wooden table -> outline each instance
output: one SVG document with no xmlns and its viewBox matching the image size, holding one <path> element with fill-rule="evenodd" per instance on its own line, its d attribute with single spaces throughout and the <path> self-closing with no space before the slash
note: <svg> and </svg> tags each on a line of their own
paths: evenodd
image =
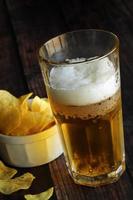
<svg viewBox="0 0 133 200">
<path fill-rule="evenodd" d="M 22 190 L 11 195 L 7 196 L 0 194 L 0 200 L 23 200 L 26 193 L 38 193 L 54 185 L 54 196 L 50 199 L 67 200 L 113 200 L 128 200 L 133 199 L 133 88 L 133 7 L 133 0 L 91 0 L 70 0 L 25 0 L 21 1 L 15 0 L 0 0 L 0 89 L 5 89 L 17 96 L 33 91 L 35 95 L 42 97 L 46 96 L 45 88 L 37 59 L 37 52 L 42 43 L 55 36 L 64 32 L 78 29 L 91 28 L 105 29 L 114 32 L 120 39 L 120 52 L 121 72 L 123 107 L 126 154 L 126 171 L 117 183 L 102 187 L 94 188 L 85 187 L 74 184 L 69 175 L 65 164 L 63 155 L 48 165 L 44 165 L 40 167 L 25 169 L 18 169 L 19 174 L 29 171 L 33 173 L 36 177 L 36 180 L 29 190 Z"/>
</svg>

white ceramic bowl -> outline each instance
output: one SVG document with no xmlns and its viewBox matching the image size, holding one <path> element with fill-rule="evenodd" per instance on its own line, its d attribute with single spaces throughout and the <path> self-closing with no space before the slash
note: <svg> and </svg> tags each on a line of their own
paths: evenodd
<svg viewBox="0 0 133 200">
<path fill-rule="evenodd" d="M 9 164 L 13 166 L 22 167 L 32 167 L 37 166 L 48 163 L 52 161 L 58 157 L 63 153 L 63 151 L 59 135 L 58 130 L 56 125 L 55 125 L 45 131 L 31 135 L 25 136 L 9 136 L 2 134 L 0 134 L 0 156 L 4 162 Z"/>
</svg>

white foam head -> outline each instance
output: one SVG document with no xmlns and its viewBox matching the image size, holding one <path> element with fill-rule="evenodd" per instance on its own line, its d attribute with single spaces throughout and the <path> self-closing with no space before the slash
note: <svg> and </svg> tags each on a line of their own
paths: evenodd
<svg viewBox="0 0 133 200">
<path fill-rule="evenodd" d="M 64 65 L 60 67 L 53 67 L 50 73 L 50 92 L 56 101 L 61 103 L 67 105 L 81 106 L 100 102 L 114 95 L 118 89 L 119 87 L 119 79 L 116 83 L 116 72 L 112 62 L 107 58 L 106 58 L 95 61 L 79 63 L 74 64 Z"/>
</svg>

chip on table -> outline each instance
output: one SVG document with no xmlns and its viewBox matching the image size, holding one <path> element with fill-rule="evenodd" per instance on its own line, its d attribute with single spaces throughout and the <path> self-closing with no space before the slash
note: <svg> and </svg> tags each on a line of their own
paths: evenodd
<svg viewBox="0 0 133 200">
<path fill-rule="evenodd" d="M 12 193 L 17 191 L 21 189 L 28 189 L 31 185 L 34 179 L 35 179 L 34 175 L 28 172 L 23 174 L 23 175 L 13 178 L 15 174 L 16 176 L 17 171 L 16 169 L 8 167 L 1 161 L 0 162 L 0 192 L 7 195 L 12 194 Z"/>
<path fill-rule="evenodd" d="M 47 190 L 38 194 L 33 195 L 29 194 L 28 194 L 24 196 L 26 200 L 47 200 L 51 198 L 53 194 L 54 189 L 53 188 L 52 186 L 51 188 L 50 188 Z"/>
</svg>

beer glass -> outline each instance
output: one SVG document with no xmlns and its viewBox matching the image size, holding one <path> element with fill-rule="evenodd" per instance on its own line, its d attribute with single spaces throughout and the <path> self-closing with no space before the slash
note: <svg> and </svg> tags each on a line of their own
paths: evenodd
<svg viewBox="0 0 133 200">
<path fill-rule="evenodd" d="M 88 30 L 82 30 L 65 33 L 50 40 L 41 47 L 39 51 L 39 60 L 47 91 L 48 96 L 55 119 L 57 124 L 64 149 L 64 153 L 66 162 L 69 172 L 75 183 L 90 186 L 97 186 L 111 183 L 117 181 L 124 171 L 125 167 L 124 139 L 123 134 L 122 108 L 121 103 L 120 77 L 119 62 L 119 41 L 116 35 L 107 31 L 90 29 Z"/>
</svg>

